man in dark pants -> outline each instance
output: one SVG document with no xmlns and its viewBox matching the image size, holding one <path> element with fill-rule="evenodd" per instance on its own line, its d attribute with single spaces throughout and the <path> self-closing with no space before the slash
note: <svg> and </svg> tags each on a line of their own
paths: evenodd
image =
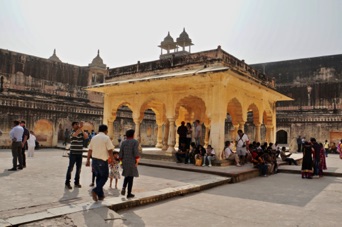
<svg viewBox="0 0 342 227">
<path fill-rule="evenodd" d="M 186 126 L 185 127 L 185 123 L 183 120 L 181 123 L 181 127 L 180 125 L 177 130 L 177 134 L 179 135 L 179 147 L 182 143 L 186 144 L 187 142 L 187 134 L 188 130 Z"/>
<path fill-rule="evenodd" d="M 298 136 L 297 141 L 297 147 L 298 145 L 297 151 L 298 153 L 301 152 L 302 148 L 302 140 L 301 136 Z"/>
<path fill-rule="evenodd" d="M 93 173 L 96 177 L 96 187 L 92 191 L 92 196 L 94 201 L 103 200 L 105 196 L 104 197 L 103 187 L 107 181 L 109 174 L 108 161 L 108 157 L 110 157 L 111 163 L 109 164 L 114 165 L 114 160 L 113 153 L 114 147 L 110 138 L 107 134 L 108 133 L 108 129 L 107 125 L 99 125 L 99 133 L 91 139 L 89 146 L 88 154 L 87 159 L 86 166 L 90 166 L 90 159 L 92 156 L 92 165 Z"/>
<path fill-rule="evenodd" d="M 19 124 L 19 121 L 14 121 L 14 127 L 11 129 L 10 134 L 10 138 L 12 141 L 12 147 L 13 167 L 10 169 L 7 170 L 11 171 L 15 171 L 18 169 L 23 169 L 22 154 L 22 141 L 24 130 Z M 18 160 L 19 162 L 19 166 L 17 166 Z"/>
<path fill-rule="evenodd" d="M 82 163 L 83 146 L 84 140 L 88 138 L 88 134 L 86 133 L 82 130 L 83 124 L 83 122 L 74 122 L 72 123 L 72 127 L 71 136 L 70 134 L 71 141 L 69 157 L 69 164 L 66 175 L 65 187 L 68 189 L 72 189 L 71 185 L 70 184 L 71 177 L 71 173 L 73 170 L 74 165 L 76 164 L 76 170 L 74 182 L 76 188 L 81 188 L 80 182 L 79 182 Z"/>
<path fill-rule="evenodd" d="M 28 148 L 27 141 L 29 139 L 29 135 L 30 135 L 29 131 L 25 126 L 26 122 L 25 121 L 21 121 L 20 124 L 21 128 L 22 126 L 24 130 L 22 141 L 22 156 L 23 164 L 23 168 L 26 168 L 26 157 L 25 150 L 29 149 Z"/>
</svg>

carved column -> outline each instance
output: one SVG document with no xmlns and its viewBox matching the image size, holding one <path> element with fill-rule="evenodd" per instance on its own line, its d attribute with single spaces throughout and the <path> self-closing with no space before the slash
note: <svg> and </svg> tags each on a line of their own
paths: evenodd
<svg viewBox="0 0 342 227">
<path fill-rule="evenodd" d="M 112 141 L 114 137 L 114 126 L 113 121 L 108 120 L 108 136 L 109 136 Z"/>
<path fill-rule="evenodd" d="M 157 140 L 157 142 L 156 147 L 158 148 L 162 148 L 163 144 L 162 146 L 163 139 L 162 126 L 162 124 L 158 124 Z"/>
<path fill-rule="evenodd" d="M 175 147 L 175 122 L 174 118 L 168 118 L 169 122 L 169 129 L 168 144 L 168 148 L 166 152 L 167 153 L 171 154 L 176 152 Z"/>
<path fill-rule="evenodd" d="M 271 137 L 272 131 L 273 126 L 271 125 L 265 125 L 266 129 L 266 138 L 265 139 L 267 143 L 273 142 L 272 141 L 272 137 L 271 139 L 272 135 Z"/>
<path fill-rule="evenodd" d="M 261 128 L 261 124 L 259 123 L 257 124 L 255 124 L 255 141 L 257 142 L 261 142 L 261 134 L 260 130 Z"/>
<path fill-rule="evenodd" d="M 210 125 L 206 125 L 205 123 L 205 135 L 204 142 L 204 146 L 206 149 L 209 143 L 209 137 L 210 129 Z"/>
<path fill-rule="evenodd" d="M 175 146 L 173 146 L 179 148 L 179 135 L 177 134 L 177 130 L 180 125 L 176 125 L 175 128 Z"/>
<path fill-rule="evenodd" d="M 239 124 L 233 124 L 233 130 L 231 130 L 231 136 L 230 137 L 232 141 L 234 141 L 235 144 L 235 140 L 237 136 L 237 132 L 239 128 Z"/>
<path fill-rule="evenodd" d="M 140 142 L 140 119 L 138 118 L 134 118 L 133 120 L 135 124 L 135 139 L 138 140 L 139 144 Z"/>
<path fill-rule="evenodd" d="M 168 147 L 167 145 L 168 143 L 169 127 L 169 123 L 167 120 L 164 125 L 164 129 L 163 142 L 162 150 L 166 151 Z"/>
<path fill-rule="evenodd" d="M 246 122 L 243 121 L 239 122 L 239 129 L 243 131 L 244 133 L 244 129 L 245 123 Z"/>
<path fill-rule="evenodd" d="M 139 151 L 142 152 L 142 150 L 140 138 L 140 118 L 133 118 L 133 120 L 135 124 L 135 138 L 139 143 Z"/>
<path fill-rule="evenodd" d="M 270 137 L 270 141 L 273 143 L 275 143 L 275 138 L 274 135 L 275 137 L 274 129 L 276 128 L 272 125 L 271 129 L 270 132 L 271 130 Z"/>
</svg>

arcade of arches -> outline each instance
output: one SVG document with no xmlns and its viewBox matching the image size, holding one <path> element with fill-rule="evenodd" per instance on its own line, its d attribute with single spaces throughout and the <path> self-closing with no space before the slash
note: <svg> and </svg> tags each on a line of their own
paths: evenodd
<svg viewBox="0 0 342 227">
<path fill-rule="evenodd" d="M 179 71 L 175 74 L 169 72 L 162 74 L 162 80 L 159 72 L 158 77 L 143 77 L 132 79 L 123 79 L 96 85 L 86 88 L 92 91 L 104 93 L 104 110 L 103 123 L 109 125 L 109 135 L 112 139 L 115 131 L 123 130 L 121 128 L 114 128 L 114 122 L 117 117 L 118 109 L 123 106 L 128 107 L 132 112 L 132 117 L 136 133 L 136 139 L 140 140 L 141 133 L 150 133 L 141 131 L 141 125 L 146 110 L 152 110 L 155 114 L 157 137 L 154 146 L 171 154 L 175 151 L 177 140 L 176 130 L 182 121 L 193 122 L 198 119 L 203 125 L 203 136 L 202 145 L 212 144 L 218 154 L 223 149 L 225 140 L 235 140 L 238 128 L 244 130 L 248 118 L 252 118 L 253 129 L 246 132 L 251 140 L 273 142 L 275 138 L 276 118 L 275 104 L 277 101 L 292 100 L 274 90 L 231 70 L 227 67 L 207 67 L 204 73 L 194 73 L 190 71 Z M 265 128 L 265 138 L 261 138 L 261 128 Z M 231 123 L 228 132 L 225 126 L 227 121 Z"/>
</svg>

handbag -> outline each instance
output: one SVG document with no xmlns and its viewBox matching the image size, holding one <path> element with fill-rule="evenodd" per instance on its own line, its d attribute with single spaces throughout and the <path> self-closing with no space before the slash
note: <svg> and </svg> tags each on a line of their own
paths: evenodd
<svg viewBox="0 0 342 227">
<path fill-rule="evenodd" d="M 202 164 L 202 158 L 196 158 L 195 161 L 195 166 L 201 166 Z"/>
</svg>

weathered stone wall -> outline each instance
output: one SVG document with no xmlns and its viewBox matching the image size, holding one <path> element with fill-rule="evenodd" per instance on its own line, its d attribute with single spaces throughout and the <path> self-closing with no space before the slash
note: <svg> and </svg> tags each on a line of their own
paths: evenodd
<svg viewBox="0 0 342 227">
<path fill-rule="evenodd" d="M 88 92 L 82 88 L 87 85 L 88 74 L 90 69 L 85 67 L 79 67 L 63 63 L 57 62 L 0 49 L 0 128 L 4 134 L 0 138 L 0 147 L 8 147 L 11 142 L 9 138 L 9 132 L 13 125 L 13 120 L 25 120 L 27 128 L 34 131 L 40 144 L 47 147 L 56 146 L 58 141 L 64 139 L 63 133 L 66 128 L 71 129 L 71 121 L 85 121 L 92 126 L 91 129 L 96 129 L 102 122 L 103 111 L 101 103 L 103 103 L 103 95 L 95 92 Z"/>
<path fill-rule="evenodd" d="M 277 131 L 283 130 L 288 133 L 288 144 L 294 137 L 303 136 L 307 139 L 314 137 L 321 142 L 327 141 L 336 142 L 342 138 L 342 115 L 341 111 L 342 107 L 342 55 L 327 56 L 268 63 L 257 64 L 252 66 L 264 73 L 276 79 L 276 89 L 286 95 L 295 99 L 289 102 L 281 102 L 277 103 Z"/>
<path fill-rule="evenodd" d="M 59 82 L 67 85 L 68 84 L 81 87 L 88 85 L 88 73 L 89 69 L 86 67 L 81 67 L 65 63 L 52 61 L 47 59 L 37 57 L 14 52 L 6 50 L 0 49 L 0 73 L 10 75 L 21 73 L 27 77 L 29 76 L 33 77 L 37 79 L 54 82 Z"/>
</svg>

